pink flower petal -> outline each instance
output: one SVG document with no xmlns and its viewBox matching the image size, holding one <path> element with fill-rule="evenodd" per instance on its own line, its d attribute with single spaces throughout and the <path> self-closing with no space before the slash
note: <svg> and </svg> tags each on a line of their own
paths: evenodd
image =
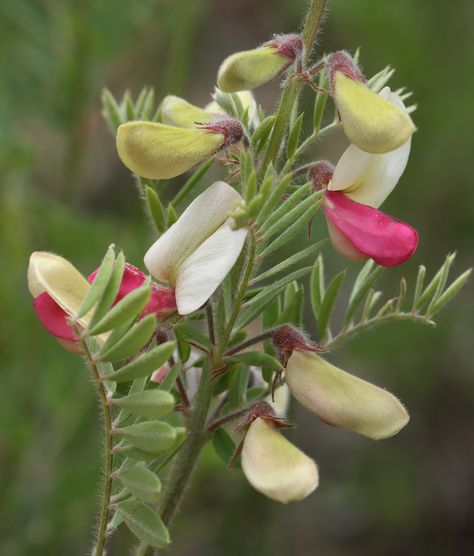
<svg viewBox="0 0 474 556">
<path fill-rule="evenodd" d="M 326 191 L 323 208 L 328 220 L 355 248 L 355 252 L 359 252 L 383 266 L 394 266 L 402 263 L 409 259 L 415 252 L 418 242 L 418 235 L 415 229 L 409 225 L 393 218 L 378 210 L 350 199 L 340 192 Z"/>
<path fill-rule="evenodd" d="M 33 306 L 40 321 L 46 330 L 56 337 L 65 340 L 74 341 L 76 337 L 73 330 L 69 325 L 67 321 L 68 316 L 66 312 L 50 297 L 48 293 L 44 292 L 38 296 L 33 300 Z"/>
<path fill-rule="evenodd" d="M 141 316 L 147 315 L 154 312 L 158 317 L 162 317 L 176 310 L 176 301 L 173 289 L 159 284 L 153 283 L 153 290 L 150 299 Z M 131 264 L 126 263 L 120 287 L 114 303 L 114 305 L 129 293 L 142 285 L 146 278 L 146 274 Z M 98 269 L 88 277 L 89 282 L 93 282 L 97 273 Z"/>
</svg>

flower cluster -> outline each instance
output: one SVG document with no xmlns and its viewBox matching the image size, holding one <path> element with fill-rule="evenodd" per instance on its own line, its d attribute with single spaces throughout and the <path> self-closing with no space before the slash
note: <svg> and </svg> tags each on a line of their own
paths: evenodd
<svg viewBox="0 0 474 556">
<path fill-rule="evenodd" d="M 173 460 L 169 491 L 179 498 L 185 483 L 180 473 L 189 473 L 205 440 L 212 437 L 226 460 L 241 456 L 243 472 L 254 489 L 283 504 L 307 497 L 319 484 L 318 465 L 283 436 L 280 430 L 291 426 L 285 419 L 289 394 L 326 424 L 344 428 L 377 441 L 395 435 L 410 421 L 407 411 L 394 395 L 327 362 L 327 338 L 332 338 L 328 325 L 344 274 L 337 275 L 326 289 L 320 254 L 312 267 L 287 270 L 320 249 L 321 241 L 272 264 L 267 256 L 286 244 L 309 223 L 321 205 L 325 215 L 331 244 L 343 256 L 353 260 L 369 259 L 355 282 L 341 334 L 353 327 L 353 317 L 367 295 L 360 322 L 367 323 L 378 296 L 371 287 L 382 266 L 396 266 L 411 258 L 417 247 L 418 233 L 410 226 L 378 210 L 406 170 L 414 127 L 403 95 L 385 86 L 389 76 L 382 72 L 378 88 L 366 80 L 356 60 L 345 51 L 334 52 L 308 67 L 306 46 L 299 34 L 278 35 L 257 48 L 232 54 L 220 66 L 213 100 L 202 108 L 174 95 L 165 96 L 152 119 L 147 91 L 135 105 L 129 97 L 120 106 L 108 92 L 104 97 L 105 113 L 115 132 L 118 156 L 135 177 L 160 235 L 143 254 L 143 264 L 150 275 L 126 262 L 111 246 L 99 268 L 86 279 L 70 262 L 57 255 L 42 251 L 32 253 L 27 276 L 34 308 L 42 325 L 68 350 L 84 355 L 96 379 L 109 433 L 108 482 L 121 475 L 126 494 L 116 489 L 114 517 L 102 535 L 122 521 L 146 544 L 161 547 L 169 543 L 168 531 L 155 510 L 141 503 L 155 503 L 161 487 L 156 474 L 136 461 L 163 457 L 160 468 Z M 298 168 L 299 160 L 320 135 L 321 110 L 330 96 L 334 102 L 336 118 L 327 128 L 343 130 L 349 145 L 335 164 L 314 157 Z M 411 316 L 431 323 L 430 316 L 455 295 L 469 275 L 465 273 L 443 293 L 451 259 L 422 294 L 424 270 L 419 273 Z M 306 84 L 316 91 L 314 133 L 300 144 L 304 113 L 296 114 L 298 91 Z M 285 89 L 277 114 L 266 116 L 251 90 L 279 78 Z M 311 303 L 322 347 L 301 331 L 304 291 L 297 280 L 311 270 Z M 174 210 L 202 180 L 214 157 L 220 160 L 226 179 L 207 186 L 181 211 Z M 164 210 L 158 183 L 185 173 L 202 164 Z M 183 428 L 159 419 L 174 409 L 193 430 L 186 440 Z M 224 425 L 243 417 L 236 430 L 244 435 L 237 449 Z M 162 509 L 163 519 L 171 517 L 177 502 L 169 498 Z M 113 488 L 108 487 L 103 516 L 106 524 Z M 381 317 L 393 306 L 391 300 L 376 313 Z M 113 421 L 111 405 L 122 409 Z M 419 317 L 417 310 L 427 304 L 427 312 Z M 407 285 L 402 281 L 399 307 Z M 115 382 L 129 384 L 118 391 Z"/>
</svg>

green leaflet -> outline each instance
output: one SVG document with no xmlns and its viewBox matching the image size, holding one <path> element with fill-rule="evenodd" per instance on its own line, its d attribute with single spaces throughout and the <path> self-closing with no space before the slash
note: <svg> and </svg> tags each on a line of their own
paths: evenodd
<svg viewBox="0 0 474 556">
<path fill-rule="evenodd" d="M 80 318 L 87 314 L 92 307 L 98 300 L 102 296 L 111 276 L 113 270 L 115 258 L 114 247 L 113 244 L 109 246 L 95 277 L 95 278 L 87 294 L 77 315 L 77 318 Z"/>
<path fill-rule="evenodd" d="M 347 324 L 353 319 L 355 313 L 370 289 L 381 275 L 384 269 L 383 267 L 379 266 L 372 270 L 374 264 L 372 260 L 369 260 L 363 267 L 359 273 L 354 284 L 354 286 L 349 298 L 348 306 L 344 322 Z"/>
<path fill-rule="evenodd" d="M 150 314 L 140 320 L 135 324 L 113 345 L 101 351 L 99 355 L 102 360 L 114 362 L 123 360 L 134 355 L 150 341 L 156 329 L 157 321 L 155 314 Z"/>
<path fill-rule="evenodd" d="M 154 371 L 160 368 L 171 356 L 175 347 L 175 342 L 170 341 L 160 345 L 147 352 L 108 376 L 108 380 L 119 382 L 132 380 L 138 378 L 149 375 Z"/>
<path fill-rule="evenodd" d="M 172 426 L 167 423 L 158 421 L 145 421 L 114 430 L 115 435 L 124 439 L 137 449 L 156 454 L 166 451 L 173 447 L 176 440 L 176 431 Z"/>
<path fill-rule="evenodd" d="M 156 512 L 149 507 L 135 499 L 131 498 L 123 501 L 117 504 L 116 508 L 122 517 L 127 526 L 139 540 L 152 546 L 157 548 L 161 548 L 169 544 L 170 540 L 169 534 L 167 529 Z"/>
<path fill-rule="evenodd" d="M 123 410 L 138 416 L 153 419 L 157 419 L 172 411 L 175 404 L 175 400 L 172 394 L 162 389 L 154 389 L 130 394 L 128 396 L 114 399 L 110 402 Z"/>
<path fill-rule="evenodd" d="M 288 137 L 286 149 L 287 158 L 292 159 L 296 152 L 299 143 L 304 113 L 301 113 L 296 119 L 290 130 Z"/>
<path fill-rule="evenodd" d="M 319 314 L 318 325 L 319 339 L 320 343 L 324 343 L 324 341 L 329 334 L 329 324 L 334 308 L 339 291 L 345 276 L 345 270 L 335 276 L 328 285 L 324 296 L 321 303 Z"/>
<path fill-rule="evenodd" d="M 97 304 L 89 326 L 91 328 L 105 315 L 112 305 L 119 291 L 122 280 L 125 267 L 125 257 L 121 251 L 116 258 L 112 274 L 102 295 Z"/>
<path fill-rule="evenodd" d="M 126 487 L 129 492 L 142 502 L 155 503 L 159 500 L 161 492 L 161 482 L 157 475 L 156 475 L 146 467 L 143 465 L 135 465 L 135 466 L 124 469 L 115 473 L 114 476 Z"/>
<path fill-rule="evenodd" d="M 145 307 L 151 295 L 151 289 L 150 287 L 151 281 L 149 277 L 141 287 L 134 290 L 127 295 L 122 299 L 100 319 L 100 321 L 89 329 L 90 335 L 98 335 L 113 329 L 135 317 L 137 317 Z"/>
</svg>

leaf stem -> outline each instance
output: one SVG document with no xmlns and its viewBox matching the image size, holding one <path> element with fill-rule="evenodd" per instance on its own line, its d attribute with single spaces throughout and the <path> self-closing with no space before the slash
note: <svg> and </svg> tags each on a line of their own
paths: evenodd
<svg viewBox="0 0 474 556">
<path fill-rule="evenodd" d="M 262 166 L 262 173 L 264 173 L 268 165 L 276 160 L 295 103 L 297 99 L 302 86 L 301 82 L 296 79 L 287 84 L 283 92 L 277 112 L 275 122 Z M 303 63 L 305 66 L 310 58 L 315 40 L 326 8 L 327 0 L 311 0 L 310 6 L 305 21 L 302 36 L 305 51 L 304 56 Z"/>
<path fill-rule="evenodd" d="M 277 329 L 278 328 L 274 328 L 264 332 L 245 341 L 228 351 L 223 355 L 230 356 L 235 354 L 255 344 L 270 338 Z"/>
<path fill-rule="evenodd" d="M 331 349 L 343 342 L 350 339 L 365 329 L 368 328 L 391 322 L 402 321 L 409 321 L 435 327 L 435 323 L 430 318 L 425 315 L 421 315 L 417 313 L 412 313 L 400 312 L 398 313 L 393 313 L 378 317 L 374 317 L 351 327 L 345 328 L 324 345 L 326 348 Z"/>
</svg>

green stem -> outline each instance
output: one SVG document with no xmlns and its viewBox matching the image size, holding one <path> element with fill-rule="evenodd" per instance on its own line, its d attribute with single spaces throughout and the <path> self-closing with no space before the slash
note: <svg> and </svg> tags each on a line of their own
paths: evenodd
<svg viewBox="0 0 474 556">
<path fill-rule="evenodd" d="M 278 155 L 280 148 L 291 114 L 294 105 L 297 99 L 302 86 L 301 81 L 292 81 L 286 87 L 281 98 L 271 136 L 262 167 L 262 174 L 270 163 L 274 163 Z M 305 49 L 305 53 L 302 65 L 306 65 L 311 55 L 314 43 L 326 8 L 327 0 L 312 0 L 306 17 L 302 33 L 302 37 Z"/>
<path fill-rule="evenodd" d="M 343 330 L 323 346 L 329 349 L 333 349 L 337 345 L 351 338 L 366 328 L 397 321 L 409 321 L 430 326 L 434 326 L 434 322 L 426 316 L 415 313 L 394 313 L 378 317 L 374 317 L 371 319 L 359 323 L 354 326 Z"/>
<path fill-rule="evenodd" d="M 248 242 L 248 248 L 246 268 L 240 282 L 236 295 L 236 299 L 230 316 L 224 331 L 217 354 L 219 361 L 225 351 L 231 335 L 234 324 L 239 314 L 250 280 L 251 275 L 254 267 L 256 251 L 256 242 L 255 233 L 252 228 L 249 233 Z"/>
<path fill-rule="evenodd" d="M 89 348 L 84 338 L 82 338 L 78 329 L 76 331 L 77 335 L 80 339 L 80 343 L 88 361 L 96 386 L 104 418 L 105 438 L 104 477 L 104 482 L 101 500 L 101 506 L 96 543 L 92 556 L 102 556 L 104 552 L 107 535 L 107 527 L 109 519 L 110 509 L 110 501 L 112 490 L 113 457 L 112 422 L 111 409 L 108 401 L 107 394 L 99 371 Z"/>
</svg>

